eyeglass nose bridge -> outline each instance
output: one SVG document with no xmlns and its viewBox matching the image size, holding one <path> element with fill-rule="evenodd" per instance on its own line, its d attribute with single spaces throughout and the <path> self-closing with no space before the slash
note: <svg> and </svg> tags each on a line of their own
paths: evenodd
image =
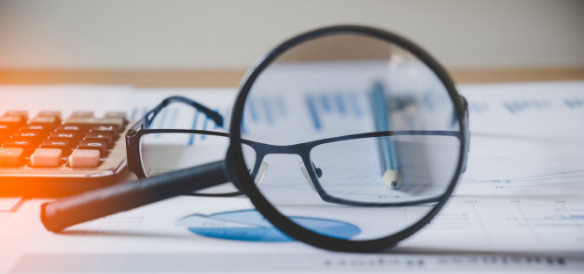
<svg viewBox="0 0 584 274">
<path fill-rule="evenodd" d="M 253 179 L 257 188 L 264 182 L 264 178 L 270 165 L 264 160 L 267 155 L 279 154 L 296 155 L 298 156 L 303 160 L 298 164 L 301 172 L 313 191 L 323 199 L 328 200 L 328 196 L 321 187 L 318 181 L 315 182 L 316 178 L 320 178 L 322 175 L 322 170 L 315 166 L 314 162 L 311 161 L 309 156 L 312 145 L 301 144 L 288 146 L 278 146 L 255 143 L 250 144 L 254 149 L 257 157 L 253 169 L 248 171 Z M 306 167 L 305 163 L 311 163 L 312 167 L 308 168 Z M 313 181 L 312 175 L 314 175 L 314 179 Z"/>
<path fill-rule="evenodd" d="M 322 175 L 322 170 L 316 167 L 315 164 L 308 159 L 305 159 L 301 153 L 296 153 L 289 151 L 280 151 L 268 154 L 295 154 L 301 157 L 302 161 L 298 164 L 301 172 L 313 191 L 318 194 L 319 194 L 318 188 L 315 184 L 311 177 L 310 173 L 303 162 L 307 161 L 312 164 L 312 169 L 316 177 L 320 178 Z M 248 171 L 253 179 L 256 186 L 259 187 L 263 182 L 266 173 L 269 167 L 269 165 L 264 159 L 267 154 L 261 154 L 258 158 L 254 168 Z"/>
<path fill-rule="evenodd" d="M 252 176 L 257 187 L 259 187 L 262 183 L 269 166 L 270 165 L 266 162 L 262 160 L 262 161 L 256 173 L 251 175 Z M 304 164 L 304 162 L 300 162 L 299 165 L 301 172 L 313 191 L 317 194 L 319 193 L 309 173 Z M 314 162 L 313 164 L 313 169 L 317 170 L 316 171 L 316 176 L 320 177 L 322 173 L 322 171 L 318 168 L 314 167 Z"/>
</svg>

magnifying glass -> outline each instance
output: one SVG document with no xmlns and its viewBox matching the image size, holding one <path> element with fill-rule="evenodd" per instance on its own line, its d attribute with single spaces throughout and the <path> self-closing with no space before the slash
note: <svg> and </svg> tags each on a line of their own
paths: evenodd
<svg viewBox="0 0 584 274">
<path fill-rule="evenodd" d="M 255 208 L 276 228 L 290 237 L 316 247 L 337 251 L 368 252 L 389 248 L 422 228 L 437 214 L 453 191 L 460 174 L 465 169 L 469 138 L 466 102 L 457 92 L 452 81 L 444 70 L 430 55 L 410 41 L 386 31 L 362 26 L 333 26 L 308 32 L 284 42 L 258 61 L 246 74 L 233 107 L 228 135 L 229 143 L 226 159 L 148 177 L 133 183 L 121 184 L 44 204 L 41 209 L 41 220 L 48 230 L 58 232 L 70 226 L 172 197 L 213 187 L 230 182 L 250 199 Z M 337 219 L 338 227 L 318 220 Z"/>
</svg>

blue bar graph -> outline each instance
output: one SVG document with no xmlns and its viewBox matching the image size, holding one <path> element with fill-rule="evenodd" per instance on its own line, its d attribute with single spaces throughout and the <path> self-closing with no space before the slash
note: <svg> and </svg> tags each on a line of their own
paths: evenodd
<svg viewBox="0 0 584 274">
<path fill-rule="evenodd" d="M 266 118 L 266 120 L 269 125 L 273 125 L 274 123 L 274 119 L 270 106 L 269 102 L 267 97 L 263 97 L 261 101 L 262 103 L 262 107 L 263 107 Z"/>
<path fill-rule="evenodd" d="M 328 95 L 325 93 L 323 93 L 320 97 L 321 102 L 322 106 L 323 109 L 325 113 L 330 113 L 331 109 L 331 107 Z"/>
<path fill-rule="evenodd" d="M 338 111 L 339 111 L 339 113 L 344 115 L 346 112 L 346 107 L 344 102 L 343 97 L 341 93 L 336 93 L 334 96 Z"/>
<path fill-rule="evenodd" d="M 166 120 L 168 111 L 168 109 L 164 109 L 160 115 L 159 118 L 160 116 L 158 123 L 158 129 L 164 128 L 164 124 Z"/>
<path fill-rule="evenodd" d="M 584 107 L 584 98 L 581 99 L 577 98 L 572 98 L 574 99 L 564 99 L 564 101 L 565 105 L 569 107 L 571 109 L 575 109 L 580 107 Z"/>
<path fill-rule="evenodd" d="M 253 98 L 248 98 L 247 101 L 247 105 L 246 109 L 249 109 L 249 113 L 251 117 L 252 121 L 257 122 L 259 119 L 258 115 Z"/>
<path fill-rule="evenodd" d="M 322 127 L 320 119 L 318 115 L 314 99 L 311 95 L 306 95 L 305 97 L 305 101 L 308 107 L 309 112 L 311 116 L 314 128 L 317 130 L 321 130 Z"/>
<path fill-rule="evenodd" d="M 168 128 L 172 129 L 176 127 L 175 126 L 178 114 L 178 109 L 173 109 L 171 116 L 170 123 L 168 127 Z"/>
<path fill-rule="evenodd" d="M 287 115 L 287 110 L 286 105 L 282 97 L 280 96 L 279 95 L 276 99 L 277 106 L 282 117 L 286 117 Z"/>
<path fill-rule="evenodd" d="M 351 105 L 356 116 L 357 117 L 361 117 L 362 113 L 360 106 L 359 108 L 358 100 L 358 96 L 355 92 L 351 92 L 350 95 L 350 99 Z"/>
</svg>

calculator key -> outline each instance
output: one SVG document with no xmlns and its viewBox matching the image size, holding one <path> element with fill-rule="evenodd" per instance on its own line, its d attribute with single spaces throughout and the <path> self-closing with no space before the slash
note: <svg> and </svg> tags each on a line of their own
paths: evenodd
<svg viewBox="0 0 584 274">
<path fill-rule="evenodd" d="M 21 116 L 3 116 L 5 117 L 0 117 L 0 125 L 3 125 L 7 127 L 8 128 L 15 129 L 20 127 L 26 125 L 26 119 L 22 119 L 24 118 Z"/>
<path fill-rule="evenodd" d="M 50 130 L 50 129 L 45 126 L 35 125 L 29 125 L 21 128 L 20 128 L 19 132 L 16 132 L 15 135 L 20 134 L 25 134 L 30 136 L 31 135 L 27 133 L 32 133 L 36 134 L 39 139 L 39 140 L 44 138 L 49 134 Z"/>
<path fill-rule="evenodd" d="M 98 127 L 94 127 L 89 130 L 90 133 L 105 133 L 113 135 L 111 136 L 115 136 L 117 135 L 117 131 L 115 127 L 113 126 L 96 126 Z"/>
<path fill-rule="evenodd" d="M 21 161 L 23 154 L 24 150 L 21 148 L 0 148 L 0 166 L 14 166 L 18 165 Z"/>
<path fill-rule="evenodd" d="M 124 123 L 122 118 L 96 118 L 74 117 L 70 117 L 64 121 L 65 126 L 66 125 L 78 126 L 83 129 L 87 129 L 98 126 L 113 126 L 118 132 L 122 128 Z"/>
<path fill-rule="evenodd" d="M 64 125 L 57 127 L 55 130 L 55 132 L 64 133 L 72 133 L 79 134 L 83 132 L 84 131 L 80 126 L 68 125 Z"/>
<path fill-rule="evenodd" d="M 32 143 L 37 143 L 41 141 L 44 137 L 44 134 L 38 132 L 26 131 L 20 131 L 22 132 L 17 132 L 12 135 L 11 138 L 13 140 L 22 141 L 29 141 Z"/>
<path fill-rule="evenodd" d="M 32 125 L 42 125 L 49 128 L 49 127 L 52 128 L 56 127 L 59 123 L 60 122 L 57 117 L 53 116 L 44 116 L 39 117 L 36 117 L 30 120 L 29 124 Z"/>
<path fill-rule="evenodd" d="M 46 126 L 42 125 L 28 125 L 23 127 L 18 131 L 25 132 L 32 132 L 43 133 L 47 133 L 52 130 Z"/>
<path fill-rule="evenodd" d="M 102 141 L 106 142 L 107 146 L 109 147 L 111 144 L 113 140 L 113 136 L 111 134 L 105 133 L 91 133 L 91 132 L 87 134 L 86 135 L 84 138 L 85 141 Z"/>
<path fill-rule="evenodd" d="M 7 141 L 3 144 L 3 148 L 21 148 L 25 151 L 22 152 L 26 155 L 28 155 L 37 147 L 36 144 L 29 141 L 23 140 L 16 140 L 12 139 L 8 141 Z"/>
<path fill-rule="evenodd" d="M 44 137 L 42 133 L 31 131 L 20 131 L 13 134 L 12 134 L 11 138 L 17 140 L 34 141 L 38 141 L 40 142 Z"/>
<path fill-rule="evenodd" d="M 106 155 L 108 151 L 108 146 L 106 142 L 104 141 L 87 141 L 83 140 L 85 141 L 81 141 L 77 147 L 79 149 L 89 149 L 98 150 L 102 156 Z"/>
<path fill-rule="evenodd" d="M 66 157 L 70 152 L 73 147 L 71 143 L 67 140 L 46 140 L 41 143 L 40 148 L 54 148 L 61 149 L 63 153 Z"/>
<path fill-rule="evenodd" d="M 57 132 L 54 132 L 50 133 L 47 139 L 56 141 L 63 140 L 69 141 L 71 143 L 78 141 L 80 138 L 81 140 L 81 135 L 76 133 L 69 133 Z"/>
<path fill-rule="evenodd" d="M 75 149 L 69 157 L 69 166 L 74 168 L 77 167 L 96 167 L 99 165 L 100 157 L 100 151 L 91 149 Z"/>
<path fill-rule="evenodd" d="M 26 111 L 18 111 L 12 110 L 14 111 L 9 111 L 5 112 L 3 116 L 5 117 L 8 116 L 18 116 L 22 117 L 23 120 L 28 120 L 28 112 Z"/>
<path fill-rule="evenodd" d="M 90 118 L 94 117 L 94 112 L 92 111 L 76 111 L 72 113 L 70 117 L 85 118 Z"/>
<path fill-rule="evenodd" d="M 37 148 L 31 156 L 31 166 L 36 167 L 55 167 L 60 166 L 63 156 L 61 149 L 49 148 Z"/>
<path fill-rule="evenodd" d="M 114 141 L 118 139 L 119 135 L 115 127 L 113 126 L 97 126 L 99 127 L 94 127 L 89 130 L 89 133 L 93 133 L 104 134 L 112 136 L 112 140 Z"/>
</svg>

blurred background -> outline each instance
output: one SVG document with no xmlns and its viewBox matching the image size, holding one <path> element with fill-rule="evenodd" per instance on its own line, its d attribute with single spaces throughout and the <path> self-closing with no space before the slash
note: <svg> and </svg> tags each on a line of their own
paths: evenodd
<svg viewBox="0 0 584 274">
<path fill-rule="evenodd" d="M 218 70 L 234 79 L 223 83 L 231 86 L 256 59 L 287 38 L 311 29 L 336 24 L 362 24 L 390 30 L 413 40 L 428 51 L 457 76 L 466 72 L 499 71 L 539 71 L 542 75 L 561 72 L 584 75 L 584 0 L 496 0 L 484 1 L 444 0 L 440 1 L 422 0 L 409 1 L 405 0 L 382 1 L 368 0 L 310 0 L 280 1 L 258 0 L 239 1 L 233 0 L 163 1 L 141 0 L 30 0 L 0 1 L 0 70 L 2 74 L 0 83 L 24 81 L 32 81 L 49 73 L 89 71 L 95 73 L 115 73 L 148 72 L 161 78 L 165 72 L 183 73 L 206 72 L 193 74 L 193 79 L 214 79 Z"/>
</svg>

